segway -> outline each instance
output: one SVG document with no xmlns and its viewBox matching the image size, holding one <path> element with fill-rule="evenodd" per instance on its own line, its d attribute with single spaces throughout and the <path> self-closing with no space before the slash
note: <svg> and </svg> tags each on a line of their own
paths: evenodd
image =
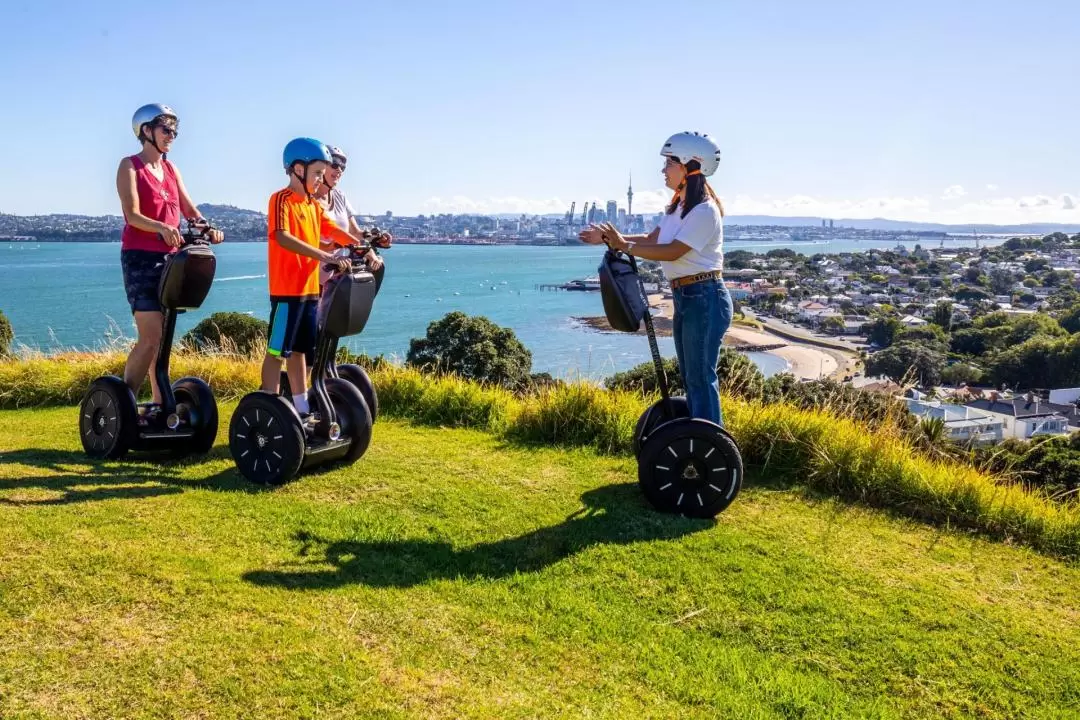
<svg viewBox="0 0 1080 720">
<path fill-rule="evenodd" d="M 340 378 L 352 383 L 360 391 L 368 405 L 373 425 L 378 418 L 378 399 L 374 384 L 365 370 L 357 364 L 349 363 L 338 365 L 337 360 L 339 338 L 332 338 L 326 374 L 327 378 Z M 388 248 L 387 235 L 377 227 L 364 231 L 363 236 L 371 244 L 355 248 L 342 248 L 334 253 L 338 257 L 352 258 L 360 247 L 373 250 L 377 253 L 377 248 Z M 280 395 L 291 399 L 291 385 L 288 379 L 287 371 L 282 370 L 280 382 Z M 372 273 L 375 278 L 377 295 L 383 281 L 385 266 Z M 310 363 L 314 371 L 314 358 L 310 357 Z M 359 266 L 364 260 L 354 261 Z"/>
<path fill-rule="evenodd" d="M 364 396 L 351 382 L 339 377 L 328 377 L 330 357 L 340 338 L 361 333 L 369 317 L 377 289 L 376 279 L 361 259 L 366 247 L 350 250 L 350 271 L 336 273 L 324 286 L 318 307 L 316 345 L 309 396 L 313 413 L 302 419 L 289 397 L 258 390 L 242 398 L 231 419 L 229 431 L 230 452 L 243 476 L 253 483 L 275 485 L 288 482 L 302 470 L 340 460 L 352 464 L 368 449 L 372 433 L 371 413 Z"/>
<path fill-rule="evenodd" d="M 163 311 L 163 330 L 153 371 L 162 395 L 162 404 L 158 407 L 151 403 L 137 404 L 136 397 L 120 377 L 104 376 L 93 381 L 83 398 L 80 408 L 79 432 L 84 450 L 91 457 L 101 459 L 120 459 L 130 450 L 153 450 L 172 449 L 182 453 L 206 453 L 212 446 L 217 435 L 218 417 L 216 401 L 208 384 L 199 378 L 185 377 L 170 384 L 169 366 L 177 316 L 184 311 L 200 307 L 210 290 L 216 272 L 216 259 L 206 236 L 213 228 L 205 221 L 188 219 L 182 247 L 177 252 L 164 256 L 164 267 L 158 289 L 159 301 Z M 144 422 L 140 425 L 140 409 L 147 411 L 141 415 Z"/>
<path fill-rule="evenodd" d="M 718 424 L 689 416 L 688 404 L 684 397 L 671 397 L 644 288 L 634 257 L 609 248 L 599 268 L 601 294 L 606 314 L 613 329 L 636 333 L 644 319 L 661 398 L 642 414 L 636 425 L 632 445 L 638 460 L 638 482 L 645 496 L 657 510 L 699 518 L 713 518 L 733 501 L 742 486 L 743 460 L 734 439 Z"/>
</svg>

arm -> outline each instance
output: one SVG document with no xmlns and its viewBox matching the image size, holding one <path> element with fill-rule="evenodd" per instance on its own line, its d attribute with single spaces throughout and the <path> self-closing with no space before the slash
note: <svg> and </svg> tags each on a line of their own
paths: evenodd
<svg viewBox="0 0 1080 720">
<path fill-rule="evenodd" d="M 176 166 L 170 163 L 176 178 L 179 194 L 179 198 L 181 210 L 183 217 L 188 218 L 203 219 L 201 213 L 197 208 L 186 189 L 180 172 Z M 224 237 L 224 233 L 219 230 L 215 229 L 210 232 L 210 240 L 214 243 L 219 243 L 223 241 Z"/>
<path fill-rule="evenodd" d="M 676 240 L 670 243 L 658 245 L 654 244 L 639 244 L 632 241 L 624 243 L 624 251 L 633 256 L 647 260 L 662 261 L 674 261 L 685 255 L 691 248 L 680 241 Z"/>
<path fill-rule="evenodd" d="M 123 158 L 118 169 L 116 183 L 124 217 L 128 224 L 140 230 L 152 233 L 159 233 L 167 236 L 170 230 L 178 230 L 174 228 L 170 228 L 163 223 L 147 217 L 140 212 L 135 169 L 129 158 Z"/>
<path fill-rule="evenodd" d="M 335 258 L 330 254 L 299 239 L 284 230 L 279 229 L 274 232 L 273 238 L 281 247 L 288 251 L 323 262 L 336 262 Z"/>
<path fill-rule="evenodd" d="M 323 238 L 330 238 L 333 243 L 337 245 L 346 247 L 352 245 L 357 244 L 358 240 L 345 230 L 338 227 L 336 223 L 324 214 L 320 214 L 320 233 Z M 350 217 L 350 226 L 355 223 Z"/>
</svg>

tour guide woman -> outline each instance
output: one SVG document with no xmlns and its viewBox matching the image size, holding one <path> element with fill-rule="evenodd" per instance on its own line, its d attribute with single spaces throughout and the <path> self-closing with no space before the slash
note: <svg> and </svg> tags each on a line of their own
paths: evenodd
<svg viewBox="0 0 1080 720">
<path fill-rule="evenodd" d="M 165 157 L 178 133 L 178 117 L 167 105 L 151 104 L 139 107 L 132 119 L 132 131 L 141 145 L 141 151 L 122 160 L 118 169 L 116 182 L 125 221 L 121 242 L 121 262 L 125 289 L 137 329 L 138 338 L 127 360 L 124 379 L 136 397 L 155 358 L 163 330 L 163 317 L 157 293 L 166 255 L 175 252 L 183 242 L 179 228 L 182 217 L 202 218 L 185 187 L 180 172 Z M 150 373 L 153 405 L 141 409 L 140 424 L 158 412 L 162 397 L 154 374 Z M 217 243 L 223 241 L 223 234 L 215 229 L 210 234 L 211 241 Z"/>
<path fill-rule="evenodd" d="M 612 247 L 639 258 L 659 261 L 672 287 L 674 302 L 673 334 L 677 357 L 691 416 L 722 424 L 718 379 L 716 369 L 722 338 L 731 324 L 733 312 L 732 300 L 722 278 L 723 254 L 723 211 L 721 203 L 706 180 L 719 166 L 720 151 L 714 141 L 705 134 L 686 132 L 669 137 L 660 154 L 667 159 L 663 171 L 667 186 L 675 192 L 658 227 L 647 235 L 623 236 L 609 223 L 590 226 L 580 234 L 581 241 L 592 244 L 606 242 Z"/>
</svg>

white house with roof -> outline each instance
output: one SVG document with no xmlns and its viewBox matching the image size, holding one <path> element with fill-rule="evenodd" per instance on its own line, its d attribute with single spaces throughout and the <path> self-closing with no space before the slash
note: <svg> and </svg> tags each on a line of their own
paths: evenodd
<svg viewBox="0 0 1080 720">
<path fill-rule="evenodd" d="M 944 404 L 939 401 L 928 401 L 908 399 L 907 403 L 909 411 L 920 418 L 940 418 L 944 423 L 948 440 L 960 444 L 987 445 L 999 442 L 1004 438 L 1004 422 L 1002 418 L 978 411 L 965 406 Z"/>
<path fill-rule="evenodd" d="M 992 392 L 988 399 L 980 399 L 966 403 L 965 407 L 1002 419 L 1004 437 L 1024 440 L 1045 436 L 1064 436 L 1076 429 L 1075 425 L 1070 429 L 1071 422 L 1069 415 L 1070 408 L 1038 399 L 1020 396 L 1004 399 Z"/>
</svg>

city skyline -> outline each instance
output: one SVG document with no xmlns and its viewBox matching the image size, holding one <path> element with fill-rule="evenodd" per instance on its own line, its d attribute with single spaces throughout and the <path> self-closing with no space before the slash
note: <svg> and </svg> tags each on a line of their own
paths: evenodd
<svg viewBox="0 0 1080 720">
<path fill-rule="evenodd" d="M 151 23 L 162 44 L 183 50 L 170 62 L 133 62 L 132 38 L 143 36 L 148 19 L 134 2 L 91 7 L 68 1 L 15 7 L 9 14 L 0 87 L 13 102 L 0 119 L 0 148 L 13 171 L 0 176 L 0 211 L 11 213 L 116 214 L 115 169 L 120 157 L 137 149 L 128 125 L 132 109 L 150 100 L 170 103 L 181 115 L 181 134 L 172 154 L 196 200 L 262 210 L 269 194 L 284 183 L 279 150 L 290 136 L 311 135 L 348 149 L 352 161 L 343 185 L 363 213 L 429 214 L 442 212 L 565 214 L 573 201 L 605 202 L 624 197 L 627 174 L 635 175 L 633 214 L 651 215 L 671 198 L 660 177 L 659 147 L 670 133 L 696 128 L 717 137 L 724 157 L 713 183 L 730 215 L 814 216 L 976 224 L 1080 221 L 1080 142 L 1072 126 L 1080 100 L 1068 91 L 1077 59 L 1069 29 L 1080 23 L 1080 9 L 1067 2 L 1033 1 L 1021 12 L 1005 1 L 983 3 L 978 13 L 921 0 L 899 7 L 864 7 L 833 0 L 812 6 L 687 2 L 674 15 L 695 18 L 678 30 L 659 30 L 657 9 L 609 2 L 518 7 L 482 2 L 424 9 L 327 3 L 319 8 L 339 31 L 303 54 L 276 42 L 286 4 L 273 0 L 256 8 L 196 2 L 184 11 L 198 23 Z M 629 85 L 605 96 L 584 80 L 604 80 L 628 75 Z M 302 99 L 306 82 L 317 99 L 331 77 L 341 85 L 324 105 Z M 691 60 L 705 69 L 706 82 L 683 80 L 679 68 Z M 25 72 L 12 72 L 30 57 L 35 59 Z M 605 27 L 605 33 L 581 32 L 581 27 Z"/>
</svg>

